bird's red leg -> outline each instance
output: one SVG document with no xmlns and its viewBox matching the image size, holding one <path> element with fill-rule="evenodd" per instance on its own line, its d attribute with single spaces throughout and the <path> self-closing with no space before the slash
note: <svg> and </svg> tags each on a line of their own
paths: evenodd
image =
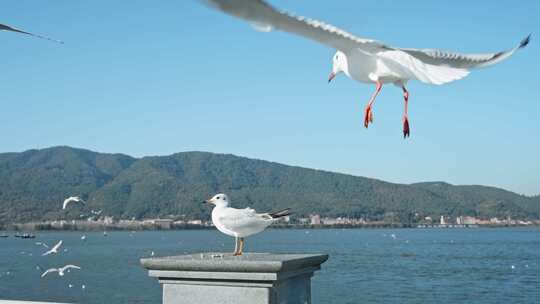
<svg viewBox="0 0 540 304">
<path fill-rule="evenodd" d="M 404 97 L 404 107 L 403 126 L 403 132 L 404 138 L 409 137 L 410 135 L 410 130 L 408 118 L 408 102 L 409 94 L 404 85 L 402 88 L 403 89 Z"/>
<path fill-rule="evenodd" d="M 376 91 L 374 92 L 365 108 L 365 109 L 364 125 L 367 129 L 369 124 L 373 122 L 373 116 L 372 109 L 371 109 L 374 102 L 382 87 L 382 83 L 378 81 L 376 83 Z"/>
</svg>

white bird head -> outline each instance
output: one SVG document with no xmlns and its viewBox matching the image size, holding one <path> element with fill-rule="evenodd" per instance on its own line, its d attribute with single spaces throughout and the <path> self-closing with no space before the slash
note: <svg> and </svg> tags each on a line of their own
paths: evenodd
<svg viewBox="0 0 540 304">
<path fill-rule="evenodd" d="M 226 194 L 225 194 L 222 193 L 214 195 L 211 199 L 206 200 L 205 203 L 213 204 L 218 207 L 227 207 L 229 203 L 229 200 Z"/>
<path fill-rule="evenodd" d="M 328 82 L 333 81 L 331 80 L 335 78 L 335 76 L 341 72 L 346 72 L 344 73 L 348 75 L 348 64 L 347 57 L 343 52 L 339 51 L 337 51 L 333 57 L 332 70 L 329 76 L 328 81 Z"/>
</svg>

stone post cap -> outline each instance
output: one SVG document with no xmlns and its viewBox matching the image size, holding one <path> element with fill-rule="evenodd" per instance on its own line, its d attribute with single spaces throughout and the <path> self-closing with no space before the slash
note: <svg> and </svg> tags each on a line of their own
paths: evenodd
<svg viewBox="0 0 540 304">
<path fill-rule="evenodd" d="M 198 253 L 194 254 L 164 257 L 143 258 L 141 261 L 142 266 L 151 271 L 178 271 L 201 272 L 269 273 L 288 272 L 292 272 L 308 268 L 315 269 L 319 269 L 321 264 L 325 262 L 328 258 L 328 254 L 282 254 L 260 253 L 245 253 L 240 256 L 234 256 L 230 253 Z"/>
</svg>

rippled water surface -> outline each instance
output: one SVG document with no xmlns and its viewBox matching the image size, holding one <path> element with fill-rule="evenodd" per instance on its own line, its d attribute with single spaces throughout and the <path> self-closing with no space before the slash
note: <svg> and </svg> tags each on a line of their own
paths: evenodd
<svg viewBox="0 0 540 304">
<path fill-rule="evenodd" d="M 423 230 L 419 229 L 335 230 L 270 230 L 248 239 L 246 245 L 247 251 L 285 253 L 329 253 L 330 258 L 313 278 L 312 289 L 314 303 L 482 303 L 540 303 L 540 228 L 525 229 L 459 229 Z M 109 232 L 107 237 L 100 233 L 64 232 L 42 232 L 34 239 L 0 238 L 0 299 L 35 300 L 86 303 L 161 303 L 161 290 L 157 280 L 149 277 L 139 263 L 139 258 L 149 256 L 153 250 L 156 256 L 174 255 L 193 252 L 233 250 L 233 240 L 214 230 L 191 231 L 125 232 Z M 41 279 L 41 269 L 75 263 L 83 268 L 79 271 L 74 270 L 62 277 L 54 274 Z M 53 244 L 62 239 L 64 251 L 55 256 L 41 257 L 45 249 L 34 242 Z M 80 240 L 83 233 L 87 236 L 85 241 Z"/>
</svg>

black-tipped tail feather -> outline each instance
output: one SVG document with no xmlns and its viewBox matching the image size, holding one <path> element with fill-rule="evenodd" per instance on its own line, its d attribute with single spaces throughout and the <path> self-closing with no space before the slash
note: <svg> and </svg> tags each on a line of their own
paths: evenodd
<svg viewBox="0 0 540 304">
<path fill-rule="evenodd" d="M 288 216 L 293 213 L 290 210 L 290 208 L 288 208 L 274 212 L 268 213 L 273 219 L 279 218 L 283 217 Z"/>
</svg>

